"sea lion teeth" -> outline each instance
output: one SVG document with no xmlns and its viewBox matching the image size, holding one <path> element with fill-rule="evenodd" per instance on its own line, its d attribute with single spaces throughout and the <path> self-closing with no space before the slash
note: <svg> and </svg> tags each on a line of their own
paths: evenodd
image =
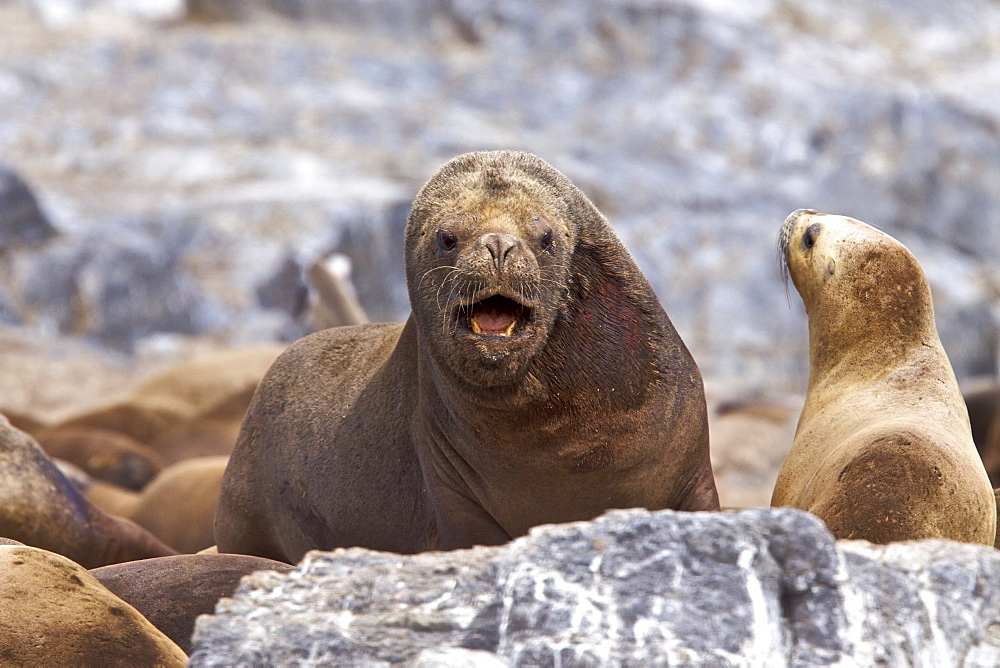
<svg viewBox="0 0 1000 668">
<path fill-rule="evenodd" d="M 484 327 L 474 318 L 470 318 L 470 329 L 476 334 L 486 334 L 507 337 L 513 336 L 514 331 L 518 323 L 517 319 L 511 319 L 510 323 L 504 329 Z"/>
</svg>

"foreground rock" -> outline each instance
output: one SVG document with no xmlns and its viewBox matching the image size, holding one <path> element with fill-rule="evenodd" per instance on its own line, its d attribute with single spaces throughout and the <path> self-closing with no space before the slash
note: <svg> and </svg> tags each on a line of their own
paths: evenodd
<svg viewBox="0 0 1000 668">
<path fill-rule="evenodd" d="M 1000 640 L 992 629 L 1000 622 L 1000 554 L 988 548 L 938 541 L 879 547 L 864 543 L 836 543 L 816 518 L 791 509 L 712 514 L 616 510 L 592 522 L 542 527 L 504 547 L 404 556 L 353 549 L 309 554 L 295 571 L 284 575 L 260 573 L 245 579 L 232 600 L 221 600 L 215 615 L 198 619 L 191 665 L 272 664 L 416 663 L 420 661 L 476 661 L 501 665 L 823 664 L 844 660 L 863 665 L 982 665 L 1000 662 Z"/>
</svg>

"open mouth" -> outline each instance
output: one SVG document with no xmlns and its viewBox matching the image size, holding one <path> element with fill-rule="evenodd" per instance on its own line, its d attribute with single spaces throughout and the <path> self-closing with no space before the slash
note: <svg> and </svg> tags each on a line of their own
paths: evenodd
<svg viewBox="0 0 1000 668">
<path fill-rule="evenodd" d="M 531 317 L 531 309 L 511 299 L 496 295 L 470 305 L 459 307 L 457 316 L 460 323 L 464 323 L 473 334 L 485 336 L 513 337 L 522 330 Z"/>
</svg>

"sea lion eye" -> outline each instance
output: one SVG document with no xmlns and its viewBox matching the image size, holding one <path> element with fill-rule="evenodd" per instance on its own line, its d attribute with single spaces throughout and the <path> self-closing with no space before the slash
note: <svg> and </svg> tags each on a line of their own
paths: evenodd
<svg viewBox="0 0 1000 668">
<path fill-rule="evenodd" d="M 453 250 L 456 246 L 458 241 L 456 236 L 452 233 L 444 230 L 439 230 L 437 236 L 439 245 L 441 249 L 448 251 Z"/>
<path fill-rule="evenodd" d="M 544 253 L 545 252 L 550 252 L 552 248 L 552 230 L 548 230 L 539 237 L 539 242 Z"/>
<path fill-rule="evenodd" d="M 802 242 L 803 247 L 808 250 L 814 247 L 816 238 L 820 231 L 821 227 L 819 223 L 813 223 L 807 227 L 803 235 Z"/>
</svg>

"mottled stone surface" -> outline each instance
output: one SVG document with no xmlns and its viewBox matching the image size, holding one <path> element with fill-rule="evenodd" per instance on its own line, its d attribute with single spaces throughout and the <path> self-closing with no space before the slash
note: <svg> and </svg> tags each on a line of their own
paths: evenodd
<svg viewBox="0 0 1000 668">
<path fill-rule="evenodd" d="M 55 234 L 55 230 L 45 215 L 40 209 L 34 194 L 31 189 L 17 173 L 5 165 L 0 164 L 0 253 L 20 245 L 30 245 L 39 243 Z"/>
<path fill-rule="evenodd" d="M 855 543 L 837 545 L 816 517 L 798 511 L 783 509 L 716 513 L 614 511 L 592 522 L 542 527 L 506 546 L 408 557 L 355 549 L 312 553 L 290 574 L 258 574 L 244 580 L 234 598 L 221 601 L 214 616 L 199 618 L 191 661 L 194 666 L 219 666 L 233 663 L 323 665 L 425 664 L 429 653 L 455 648 L 485 653 L 507 665 L 662 665 L 666 664 L 757 665 L 818 665 L 850 661 L 935 666 L 1000 662 L 995 630 L 1000 624 L 1000 554 L 989 548 L 934 541 L 881 548 Z M 484 654 L 462 654 L 473 665 L 487 665 Z"/>
<path fill-rule="evenodd" d="M 809 207 L 859 218 L 881 227 L 911 247 L 929 275 L 942 338 L 960 379 L 997 370 L 1000 271 L 994 260 L 1000 253 L 1000 42 L 1000 5 L 994 0 L 836 2 L 832 0 L 589 0 L 569 3 L 372 0 L 244 0 L 8 0 L 0 3 L 0 141 L 6 162 L 32 184 L 70 249 L 21 253 L 0 275 L 0 318 L 45 331 L 129 340 L 193 331 L 233 342 L 294 337 L 295 322 L 284 307 L 297 285 L 273 282 L 290 254 L 300 267 L 333 250 L 353 259 L 358 296 L 372 320 L 400 319 L 408 312 L 401 265 L 401 222 L 418 187 L 441 163 L 464 151 L 499 147 L 532 150 L 571 177 L 605 212 L 634 254 L 706 376 L 773 390 L 804 387 L 807 364 L 805 319 L 794 291 L 789 306 L 775 266 L 774 243 L 780 221 L 793 209 Z M 85 300 L 108 294 L 82 278 L 78 249 L 102 247 L 102 257 L 116 258 L 124 245 L 129 263 L 161 253 L 178 274 L 163 290 L 143 293 L 171 305 L 146 325 L 132 319 L 110 328 L 104 311 Z M 142 245 L 120 231 L 130 219 Z M 194 231 L 182 247 L 171 229 Z M 67 309 L 63 295 L 79 295 L 80 307 Z"/>
</svg>

